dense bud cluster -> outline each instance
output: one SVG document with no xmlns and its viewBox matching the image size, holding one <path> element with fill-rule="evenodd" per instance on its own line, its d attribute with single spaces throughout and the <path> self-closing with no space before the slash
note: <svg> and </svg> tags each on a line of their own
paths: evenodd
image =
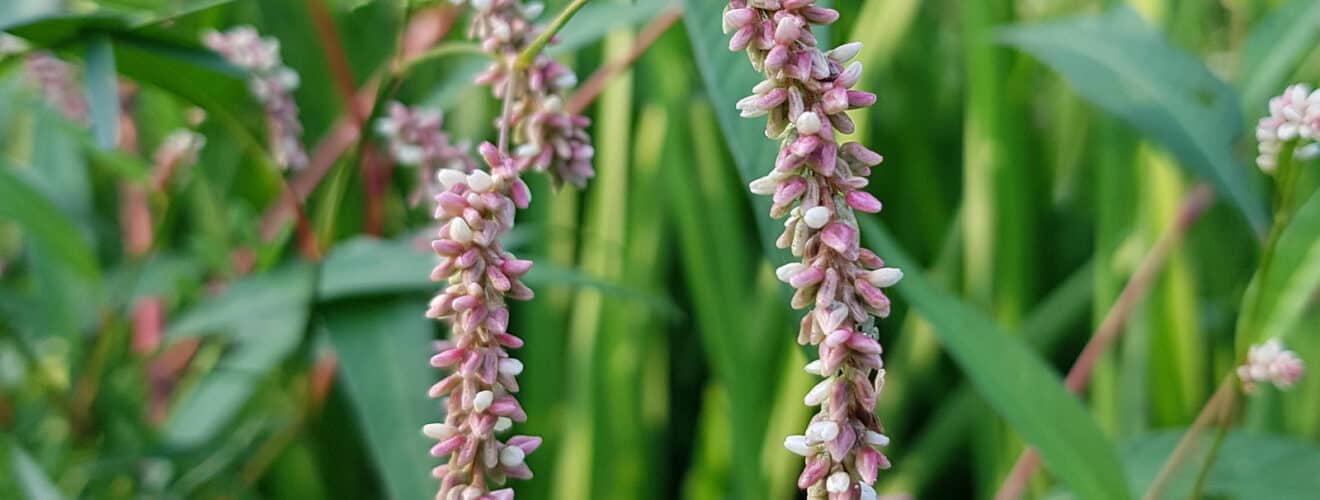
<svg viewBox="0 0 1320 500">
<path fill-rule="evenodd" d="M 903 277 L 900 269 L 888 268 L 874 252 L 861 247 L 856 212 L 878 213 L 882 203 L 864 190 L 872 167 L 881 163 L 881 156 L 857 143 L 839 144 L 836 134 L 855 131 L 847 111 L 872 105 L 875 95 L 851 89 L 861 78 L 861 63 L 849 61 L 857 55 L 861 44 L 851 43 L 823 52 L 809 27 L 833 23 L 839 17 L 836 11 L 814 5 L 812 0 L 732 0 L 724 13 L 724 31 L 731 33 L 730 50 L 746 51 L 754 67 L 766 76 L 737 106 L 744 117 L 767 116 L 766 136 L 781 140 L 781 150 L 771 173 L 751 183 L 752 192 L 773 197 L 772 217 L 787 217 L 777 245 L 801 259 L 778 268 L 776 276 L 796 289 L 791 306 L 809 310 L 801 320 L 798 342 L 818 347 L 820 359 L 806 366 L 807 371 L 825 378 L 806 395 L 803 403 L 820 409 L 803 435 L 787 437 L 784 447 L 805 457 L 806 465 L 797 483 L 813 499 L 847 500 L 876 498 L 873 486 L 878 470 L 890 466 L 881 450 L 889 441 L 873 411 L 885 377 L 874 317 L 888 317 L 891 303 L 881 289 L 894 285 Z"/>
<path fill-rule="evenodd" d="M 262 105 L 267 115 L 269 146 L 276 163 L 283 168 L 297 169 L 306 165 L 308 158 L 301 142 L 303 129 L 298 117 L 298 109 L 291 93 L 299 86 L 299 76 L 295 71 L 284 65 L 281 59 L 279 41 L 271 37 L 262 38 L 252 26 L 239 26 L 224 32 L 210 31 L 203 35 L 204 43 L 232 64 L 249 72 L 249 89 Z"/>
<path fill-rule="evenodd" d="M 1267 173 L 1273 173 L 1278 163 L 1278 156 L 1284 148 L 1285 144 L 1294 143 L 1294 157 L 1310 159 L 1320 154 L 1320 111 L 1320 90 L 1313 91 L 1305 84 L 1295 84 L 1287 88 L 1282 95 L 1272 98 L 1269 102 L 1270 114 L 1259 121 L 1256 131 L 1256 136 L 1259 143 L 1259 154 L 1256 164 Z"/>
<path fill-rule="evenodd" d="M 1264 383 L 1270 384 L 1280 389 L 1287 389 L 1297 383 L 1304 373 L 1304 365 L 1301 359 L 1292 351 L 1285 349 L 1279 339 L 1270 339 L 1261 344 L 1254 345 L 1249 348 L 1247 363 L 1237 368 L 1237 374 L 1242 381 L 1247 392 L 1253 392 L 1257 384 Z"/>
</svg>

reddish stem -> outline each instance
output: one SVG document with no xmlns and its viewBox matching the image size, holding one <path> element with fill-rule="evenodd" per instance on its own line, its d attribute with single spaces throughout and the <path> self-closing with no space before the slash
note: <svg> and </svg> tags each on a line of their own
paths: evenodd
<svg viewBox="0 0 1320 500">
<path fill-rule="evenodd" d="M 576 93 L 571 97 L 565 109 L 569 114 L 579 114 L 597 98 L 609 82 L 620 73 L 632 66 L 651 45 L 681 18 L 682 14 L 681 8 L 674 7 L 664 11 L 650 22 L 639 34 L 635 41 L 633 49 L 624 57 L 608 64 L 596 70 L 588 80 L 580 86 Z"/>
</svg>

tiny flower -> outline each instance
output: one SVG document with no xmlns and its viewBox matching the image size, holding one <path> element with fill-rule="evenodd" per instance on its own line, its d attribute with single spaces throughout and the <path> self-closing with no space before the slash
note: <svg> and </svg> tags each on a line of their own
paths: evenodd
<svg viewBox="0 0 1320 500">
<path fill-rule="evenodd" d="M 816 453 L 816 451 L 812 446 L 808 444 L 808 437 L 801 435 L 795 435 L 786 437 L 784 444 L 785 448 L 791 452 L 804 457 L 810 456 Z"/>
<path fill-rule="evenodd" d="M 904 276 L 902 271 L 897 268 L 880 268 L 868 272 L 866 276 L 867 280 L 873 285 L 878 288 L 887 288 L 896 285 Z"/>
<path fill-rule="evenodd" d="M 820 443 L 833 440 L 839 433 L 840 429 L 838 424 L 832 421 L 821 421 L 810 424 L 806 432 L 806 438 L 809 442 Z"/>
<path fill-rule="evenodd" d="M 1259 153 L 1256 164 L 1266 173 L 1273 173 L 1277 165 L 1277 157 L 1287 143 L 1293 143 L 1295 157 L 1304 159 L 1311 156 L 1312 147 L 1320 138 L 1320 90 L 1312 91 L 1308 85 L 1296 84 L 1288 87 L 1280 96 L 1272 98 L 1269 102 L 1270 114 L 1259 121 L 1256 130 L 1256 136 L 1259 143 Z"/>
<path fill-rule="evenodd" d="M 817 206 L 807 210 L 803 217 L 804 222 L 810 227 L 814 229 L 819 229 L 825 226 L 830 221 L 830 214 L 829 209 L 821 206 Z"/>
<path fill-rule="evenodd" d="M 252 26 L 238 26 L 226 32 L 208 31 L 203 36 L 204 43 L 232 64 L 250 72 L 249 88 L 263 106 L 267 115 L 269 147 L 276 162 L 280 167 L 296 169 L 306 165 L 308 157 L 300 142 L 303 128 L 298 116 L 298 107 L 291 94 L 299 86 L 298 74 L 282 63 L 278 40 L 269 37 L 261 38 Z"/>
<path fill-rule="evenodd" d="M 1249 348 L 1247 362 L 1237 369 L 1238 376 L 1243 382 L 1246 392 L 1253 392 L 1257 383 L 1269 383 L 1279 389 L 1287 389 L 1294 385 L 1301 378 L 1305 371 L 1303 361 L 1293 352 L 1284 348 L 1281 341 L 1277 339 L 1270 339 L 1261 344 L 1254 345 Z"/>
<path fill-rule="evenodd" d="M 499 458 L 500 463 L 507 467 L 511 467 L 519 465 L 523 463 L 526 455 L 521 448 L 514 446 L 506 446 L 500 451 Z"/>
<path fill-rule="evenodd" d="M 834 473 L 829 476 L 826 482 L 826 490 L 831 493 L 841 493 L 846 492 L 851 485 L 851 478 L 846 472 L 840 471 Z"/>
</svg>

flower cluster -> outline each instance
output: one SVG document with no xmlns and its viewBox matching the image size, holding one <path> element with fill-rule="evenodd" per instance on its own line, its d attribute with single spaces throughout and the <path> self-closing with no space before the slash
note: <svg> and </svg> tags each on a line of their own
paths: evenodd
<svg viewBox="0 0 1320 500">
<path fill-rule="evenodd" d="M 446 421 L 425 426 L 423 433 L 439 442 L 430 451 L 437 457 L 449 455 L 448 463 L 435 468 L 433 474 L 442 481 L 436 499 L 451 500 L 512 500 L 513 489 L 488 490 L 490 485 L 503 485 L 507 478 L 527 479 L 533 475 L 523 459 L 540 445 L 540 437 L 514 436 L 503 442 L 495 435 L 528 418 L 514 395 L 519 389 L 516 377 L 523 369 L 521 362 L 509 356 L 507 349 L 519 348 L 524 342 L 507 331 L 509 316 L 505 299 L 529 300 L 533 291 L 519 280 L 531 268 L 532 261 L 518 259 L 501 247 L 498 239 L 513 226 L 515 209 L 527 207 L 531 194 L 514 161 L 487 142 L 478 148 L 490 171 L 479 169 L 469 172 L 444 168 L 437 174 L 443 190 L 436 198 L 436 218 L 443 223 L 432 246 L 441 259 L 431 277 L 448 285 L 432 300 L 426 316 L 447 319 L 451 326 L 449 341 L 441 342 L 431 364 L 438 368 L 451 368 L 453 372 L 430 389 L 431 398 L 445 398 Z"/>
<path fill-rule="evenodd" d="M 1272 173 L 1277 166 L 1278 156 L 1286 144 L 1297 140 L 1294 157 L 1307 159 L 1320 156 L 1320 117 L 1320 90 L 1313 91 L 1305 84 L 1295 84 L 1287 88 L 1282 95 L 1272 98 L 1269 102 L 1270 114 L 1259 121 L 1256 131 L 1256 136 L 1259 143 L 1259 154 L 1256 165 L 1267 173 Z"/>
<path fill-rule="evenodd" d="M 1280 389 L 1287 389 L 1296 383 L 1304 373 L 1304 366 L 1302 360 L 1293 352 L 1284 348 L 1280 340 L 1276 339 L 1270 339 L 1263 343 L 1251 346 L 1249 350 L 1246 364 L 1237 367 L 1237 374 L 1242 381 L 1247 392 L 1253 392 L 1257 383 L 1266 383 L 1271 384 Z"/>
<path fill-rule="evenodd" d="M 468 35 L 481 41 L 482 49 L 496 60 L 476 78 L 477 83 L 491 86 L 495 96 L 508 101 L 509 110 L 498 126 L 511 128 L 515 145 L 514 160 L 520 169 L 532 169 L 548 172 L 557 185 L 571 184 L 581 188 L 594 174 L 592 163 L 594 149 L 586 129 L 590 124 L 589 118 L 571 113 L 564 108 L 564 94 L 578 82 L 571 70 L 543 54 L 537 55 L 526 68 L 519 68 L 517 62 L 519 54 L 528 47 L 541 31 L 532 22 L 543 10 L 540 3 L 524 5 L 518 0 L 470 0 L 474 11 Z"/>
<path fill-rule="evenodd" d="M 298 109 L 291 93 L 299 86 L 299 78 L 296 72 L 282 63 L 279 41 L 271 37 L 262 38 L 252 26 L 239 26 L 225 32 L 209 31 L 203 36 L 204 43 L 234 65 L 250 72 L 249 89 L 262 105 L 267 115 L 269 144 L 277 164 L 284 168 L 298 169 L 306 165 L 308 157 L 301 143 L 303 129 L 298 117 Z"/>
<path fill-rule="evenodd" d="M 37 51 L 27 56 L 24 61 L 25 70 L 34 83 L 41 91 L 46 102 L 71 120 L 81 123 L 86 123 L 88 119 L 88 107 L 81 90 L 74 77 L 74 71 L 70 65 L 47 53 Z"/>
<path fill-rule="evenodd" d="M 745 117 L 768 116 L 766 136 L 783 140 L 773 171 L 749 185 L 754 193 L 772 196 L 771 216 L 787 218 L 777 244 L 801 260 L 779 267 L 776 275 L 796 289 L 791 306 L 810 310 L 801 320 L 798 342 L 818 346 L 820 359 L 807 365 L 806 371 L 826 378 L 806 394 L 805 405 L 820 407 L 803 436 L 791 436 L 784 442 L 787 449 L 806 458 L 806 465 L 797 483 L 812 499 L 849 500 L 875 497 L 874 484 L 878 470 L 890 466 L 881 450 L 889 441 L 873 411 L 885 376 L 873 317 L 887 317 L 891 304 L 881 289 L 894 285 L 903 277 L 900 270 L 886 267 L 875 253 L 862 247 L 855 212 L 876 213 L 882 208 L 879 200 L 864 191 L 871 168 L 881 162 L 881 156 L 857 143 L 839 144 L 835 132 L 852 133 L 854 126 L 846 111 L 874 104 L 875 95 L 851 89 L 861 78 L 861 63 L 846 64 L 860 51 L 860 44 L 850 43 L 829 51 L 821 51 L 809 27 L 833 23 L 839 17 L 836 11 L 814 5 L 814 0 L 731 0 L 723 19 L 726 33 L 731 32 L 730 50 L 745 50 L 755 68 L 767 77 L 737 106 Z"/>
<path fill-rule="evenodd" d="M 448 169 L 471 173 L 476 167 L 475 163 L 468 154 L 468 146 L 464 143 L 452 144 L 447 134 L 442 130 L 443 116 L 439 111 L 419 108 L 409 108 L 398 102 L 391 102 L 388 106 L 387 115 L 376 122 L 376 132 L 387 140 L 389 153 L 396 164 L 417 167 L 423 183 L 433 194 L 438 194 L 442 189 L 435 174 L 441 169 Z"/>
</svg>

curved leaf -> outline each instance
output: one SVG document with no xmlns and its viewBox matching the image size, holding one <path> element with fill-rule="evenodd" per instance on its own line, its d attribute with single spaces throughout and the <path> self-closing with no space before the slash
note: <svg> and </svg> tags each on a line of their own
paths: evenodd
<svg viewBox="0 0 1320 500">
<path fill-rule="evenodd" d="M 938 337 L 981 395 L 1029 443 L 1039 450 L 1046 466 L 1066 483 L 1079 499 L 1127 499 L 1124 477 L 1111 447 L 1081 403 L 1065 390 L 1057 375 L 1019 339 L 1001 333 L 991 320 L 925 280 L 918 271 L 919 267 L 878 224 L 864 223 L 862 233 L 885 259 L 909 271 L 897 291 L 934 325 Z M 687 27 L 708 92 L 718 108 L 719 120 L 743 181 L 749 182 L 773 166 L 777 145 L 764 137 L 760 122 L 740 119 L 733 103 L 749 93 L 758 80 L 741 54 L 729 52 L 719 24 L 721 4 L 687 0 Z M 773 249 L 778 224 L 766 217 L 764 197 L 756 197 L 757 221 L 767 253 L 774 260 L 784 259 L 785 252 Z"/>
<path fill-rule="evenodd" d="M 1320 37 L 1320 3 L 1313 0 L 1294 0 L 1275 10 L 1254 28 L 1242 48 L 1239 69 L 1239 84 L 1242 100 L 1248 110 L 1252 110 L 1262 114 L 1267 110 L 1266 99 L 1280 92 L 1296 66 L 1305 55 L 1313 50 Z"/>
<path fill-rule="evenodd" d="M 94 279 L 99 276 L 97 260 L 90 246 L 82 237 L 78 227 L 56 208 L 54 204 L 40 194 L 10 168 L 5 161 L 0 161 L 0 218 L 14 221 L 21 227 L 37 250 L 47 253 L 61 260 L 80 276 Z"/>
<path fill-rule="evenodd" d="M 1320 449 L 1311 444 L 1272 435 L 1235 431 L 1227 435 L 1216 455 L 1217 459 L 1207 474 L 1204 493 L 1206 498 L 1268 499 L 1273 500 L 1310 500 L 1320 489 Z M 1130 490 L 1137 493 L 1145 491 L 1183 436 L 1183 430 L 1167 430 L 1137 437 L 1124 445 L 1122 454 L 1131 481 Z M 1162 498 L 1175 499 L 1188 498 L 1194 478 L 1187 474 L 1173 476 Z M 1204 457 L 1199 455 L 1192 463 L 1199 463 Z M 1183 472 L 1194 473 L 1194 466 Z"/>
<path fill-rule="evenodd" d="M 427 453 L 429 442 L 419 432 L 424 424 L 442 418 L 439 406 L 428 399 L 427 389 L 439 373 L 430 369 L 426 361 L 431 352 L 432 324 L 422 314 L 426 307 L 425 300 L 395 299 L 397 300 L 356 302 L 331 308 L 325 315 L 324 324 L 339 361 L 339 377 L 351 401 L 378 473 L 390 498 L 397 500 L 426 498 L 434 494 L 436 485 L 427 471 L 437 462 Z"/>
<path fill-rule="evenodd" d="M 1093 104 L 1116 115 L 1172 152 L 1191 173 L 1207 179 L 1236 206 L 1254 229 L 1262 235 L 1269 222 L 1264 201 L 1246 166 L 1238 160 L 1232 144 L 1243 133 L 1240 107 L 1233 89 L 1216 77 L 1201 61 L 1171 45 L 1129 8 L 1118 7 L 1102 15 L 1008 28 L 1000 33 L 1000 41 L 1031 54 L 1057 71 Z"/>
</svg>

